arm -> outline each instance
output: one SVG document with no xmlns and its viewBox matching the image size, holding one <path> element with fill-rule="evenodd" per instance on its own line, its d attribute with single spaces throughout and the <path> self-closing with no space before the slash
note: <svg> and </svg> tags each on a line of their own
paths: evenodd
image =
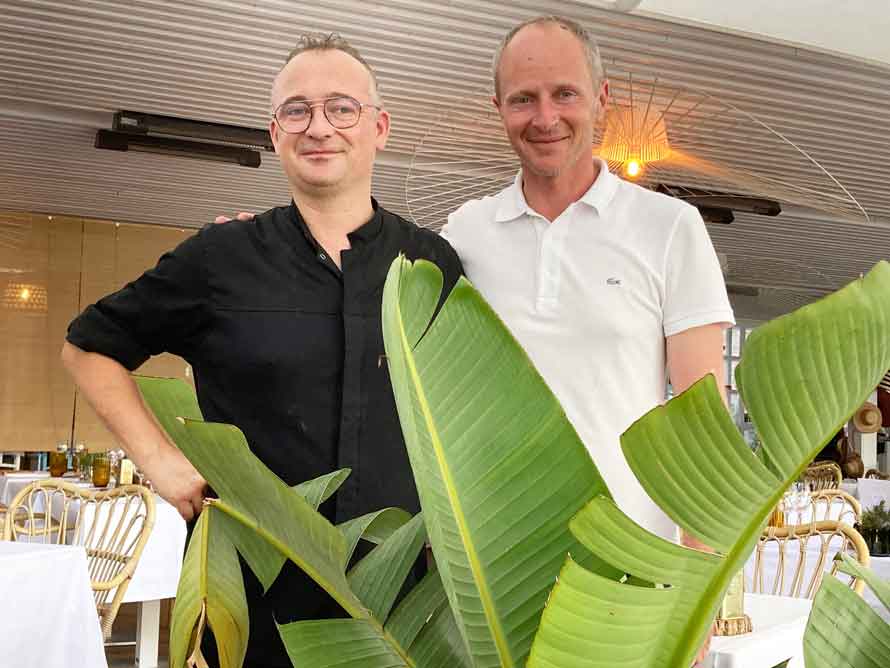
<svg viewBox="0 0 890 668">
<path fill-rule="evenodd" d="M 723 350 L 723 336 L 724 326 L 721 322 L 692 328 L 676 334 L 667 338 L 667 363 L 671 381 L 675 394 L 681 393 L 710 372 L 714 375 L 724 403 L 726 403 Z M 681 538 L 682 545 L 712 552 L 711 549 L 683 531 Z"/>
<path fill-rule="evenodd" d="M 207 284 L 206 238 L 199 232 L 159 259 L 157 265 L 121 289 L 87 308 L 70 324 L 62 352 L 62 362 L 71 374 L 76 385 L 137 465 L 147 474 L 161 496 L 170 502 L 188 520 L 201 509 L 204 482 L 179 450 L 171 443 L 144 404 L 135 383 L 129 375 L 150 357 L 166 351 L 197 362 L 201 361 L 201 344 L 212 317 L 211 301 Z"/>
<path fill-rule="evenodd" d="M 709 373 L 715 376 L 721 396 L 726 404 L 723 343 L 725 323 L 714 323 L 688 329 L 668 337 L 666 341 L 667 365 L 672 386 L 676 395 L 682 392 Z"/>
<path fill-rule="evenodd" d="M 673 389 L 676 394 L 683 392 L 708 373 L 712 373 L 715 377 L 722 399 L 726 403 L 723 345 L 725 324 L 715 323 L 691 328 L 668 337 L 666 342 L 667 364 Z M 680 540 L 683 546 L 708 552 L 714 552 L 711 548 L 682 530 Z M 711 634 L 709 634 L 697 656 L 695 665 L 704 660 L 709 650 Z"/>
<path fill-rule="evenodd" d="M 87 352 L 66 341 L 62 350 L 62 361 L 80 391 L 99 416 L 102 421 L 122 444 L 128 455 L 153 483 L 158 493 L 178 510 L 185 520 L 189 520 L 200 512 L 206 483 L 186 458 L 170 441 L 143 402 L 139 391 L 128 370 L 114 359 L 100 354 Z"/>
<path fill-rule="evenodd" d="M 724 323 L 715 323 L 685 330 L 667 338 L 667 364 L 674 393 L 679 394 L 709 373 L 714 374 L 722 399 L 726 405 L 725 381 L 723 351 L 723 339 Z M 685 546 L 713 551 L 708 547 L 683 531 L 681 541 Z"/>
</svg>

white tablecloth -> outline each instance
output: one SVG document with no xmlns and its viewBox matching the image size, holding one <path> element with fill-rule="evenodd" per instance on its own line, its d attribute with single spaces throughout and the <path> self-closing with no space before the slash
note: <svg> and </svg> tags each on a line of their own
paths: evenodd
<svg viewBox="0 0 890 668">
<path fill-rule="evenodd" d="M 107 668 L 99 622 L 89 581 L 85 551 L 77 547 L 31 544 L 0 541 L 0 590 L 3 596 L 0 614 L 3 642 L 0 648 L 0 666 L 82 666 L 86 668 Z"/>
<path fill-rule="evenodd" d="M 176 510 L 159 496 L 155 494 L 156 510 L 155 524 L 144 549 L 139 563 L 124 598 L 124 602 L 133 602 L 155 600 L 175 597 L 184 553 L 186 534 L 186 525 Z M 0 477 L 0 503 L 8 504 L 11 499 L 28 484 L 39 479 L 50 479 L 47 473 L 32 472 L 19 474 L 8 474 Z M 88 487 L 90 483 L 82 483 L 73 478 L 64 478 L 66 482 Z M 58 519 L 60 508 L 54 508 L 53 515 Z M 34 508 L 39 512 L 43 512 L 44 508 Z"/>
<path fill-rule="evenodd" d="M 186 524 L 174 507 L 155 494 L 156 510 L 155 525 L 151 533 L 133 577 L 124 597 L 123 602 L 149 601 L 175 597 L 181 570 L 186 538 Z"/>
<path fill-rule="evenodd" d="M 47 479 L 50 477 L 48 472 L 30 472 L 10 472 L 0 476 L 0 504 L 8 506 L 10 502 L 19 491 L 30 482 L 40 479 Z"/>
<path fill-rule="evenodd" d="M 778 558 L 778 552 L 776 544 L 767 544 L 764 548 L 763 558 L 765 571 L 764 584 L 764 592 L 771 592 Z M 786 549 L 786 574 L 784 591 L 787 593 L 789 583 L 799 555 L 797 541 L 792 541 Z M 885 580 L 890 580 L 890 557 L 871 557 L 871 569 L 880 577 Z M 877 599 L 867 586 L 863 591 L 863 598 L 880 615 L 890 623 L 890 612 Z M 806 574 L 807 582 L 818 560 L 819 546 L 815 543 L 810 543 L 805 556 L 807 567 Z M 752 590 L 752 578 L 754 566 L 754 556 L 748 559 L 745 568 L 745 585 L 748 592 Z M 825 564 L 825 570 L 830 569 L 833 563 L 832 559 L 840 546 L 841 538 L 835 537 L 830 544 L 832 548 Z M 849 582 L 849 576 L 838 574 L 839 578 L 845 582 Z"/>
<path fill-rule="evenodd" d="M 882 500 L 886 508 L 890 509 L 890 480 L 870 479 L 859 479 L 857 485 L 858 497 L 864 511 L 878 505 Z"/>
<path fill-rule="evenodd" d="M 793 657 L 790 666 L 803 666 L 803 650 L 802 641 L 811 606 L 811 600 L 751 594 L 745 594 L 745 610 L 752 620 L 753 632 L 745 635 L 713 638 L 709 654 L 702 668 L 771 668 Z"/>
</svg>

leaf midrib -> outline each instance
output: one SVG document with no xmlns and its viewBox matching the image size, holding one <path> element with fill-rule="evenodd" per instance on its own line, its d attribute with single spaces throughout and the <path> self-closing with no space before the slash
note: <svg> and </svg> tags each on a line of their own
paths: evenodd
<svg viewBox="0 0 890 668">
<path fill-rule="evenodd" d="M 473 578 L 478 590 L 481 605 L 503 668 L 512 668 L 516 664 L 510 652 L 500 620 L 496 614 L 494 602 L 486 581 L 481 576 L 482 569 L 475 545 L 471 539 L 464 511 L 456 492 L 452 475 L 445 459 L 442 445 L 416 366 L 412 349 L 407 338 L 400 306 L 398 312 L 399 334 L 411 379 L 416 391 L 421 411 L 429 433 L 437 463 L 445 484 L 446 494 L 454 514 L 457 527 L 466 552 Z"/>
</svg>

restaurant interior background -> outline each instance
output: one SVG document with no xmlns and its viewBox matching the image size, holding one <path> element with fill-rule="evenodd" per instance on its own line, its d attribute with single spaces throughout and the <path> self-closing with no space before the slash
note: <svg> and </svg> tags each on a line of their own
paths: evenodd
<svg viewBox="0 0 890 668">
<path fill-rule="evenodd" d="M 49 450 L 62 440 L 102 451 L 115 445 L 61 368 L 57 355 L 68 322 L 85 306 L 151 267 L 160 254 L 221 213 L 264 210 L 289 200 L 276 156 L 255 139 L 267 126 L 269 84 L 300 30 L 341 31 L 375 66 L 394 126 L 390 142 L 377 161 L 374 189 L 383 206 L 436 229 L 460 201 L 493 192 L 512 179 L 516 167 L 487 101 L 491 52 L 499 37 L 514 23 L 537 13 L 560 12 L 585 21 L 599 41 L 612 88 L 613 110 L 651 108 L 650 119 L 661 118 L 675 155 L 692 155 L 698 165 L 648 165 L 638 179 L 650 187 L 679 186 L 689 193 L 744 194 L 779 203 L 779 215 L 760 215 L 743 205 L 705 218 L 722 263 L 739 326 L 727 351 L 728 372 L 740 351 L 741 331 L 807 303 L 851 281 L 890 253 L 890 88 L 888 81 L 890 15 L 872 2 L 743 3 L 645 2 L 423 2 L 419 0 L 304 2 L 27 2 L 3 2 L 0 58 L 0 449 L 19 451 Z M 122 127 L 121 111 L 208 123 L 196 136 L 174 137 L 174 141 L 203 142 L 241 130 L 251 133 L 259 168 L 169 154 L 172 150 L 131 145 L 129 151 L 99 150 L 97 132 Z M 161 357 L 146 364 L 142 372 L 188 377 L 184 361 Z M 430 175 L 430 159 L 439 156 L 439 173 Z M 744 413 L 730 388 L 740 427 Z"/>
<path fill-rule="evenodd" d="M 170 0 L 0 0 L 0 449 L 2 466 L 40 467 L 58 443 L 83 443 L 94 453 L 119 447 L 78 394 L 58 358 L 67 325 L 83 308 L 153 266 L 159 256 L 220 214 L 265 210 L 288 202 L 287 182 L 264 134 L 269 119 L 268 94 L 272 80 L 301 31 L 341 32 L 375 67 L 386 107 L 392 113 L 392 135 L 375 166 L 374 193 L 384 207 L 436 230 L 464 200 L 496 192 L 513 179 L 517 166 L 489 101 L 491 54 L 509 28 L 530 16 L 555 12 L 582 21 L 597 38 L 611 85 L 611 114 L 594 147 L 625 177 L 686 199 L 700 207 L 720 260 L 739 326 L 727 331 L 725 363 L 736 424 L 753 437 L 732 378 L 747 335 L 758 324 L 806 305 L 854 280 L 890 253 L 890 7 L 882 0 L 760 0 L 705 2 L 690 0 L 373 0 Z M 158 666 L 161 603 L 175 594 L 186 529 L 170 507 L 155 527 L 153 541 L 170 540 L 142 557 L 142 572 L 163 575 L 161 586 L 132 586 L 139 664 Z M 167 355 L 149 360 L 139 372 L 191 380 L 185 360 Z M 884 431 L 870 435 L 867 464 L 888 470 Z M 652 145 L 647 156 L 638 155 L 639 145 Z M 129 654 L 112 665 L 133 665 Z M 160 634 L 161 666 L 166 649 Z"/>
</svg>

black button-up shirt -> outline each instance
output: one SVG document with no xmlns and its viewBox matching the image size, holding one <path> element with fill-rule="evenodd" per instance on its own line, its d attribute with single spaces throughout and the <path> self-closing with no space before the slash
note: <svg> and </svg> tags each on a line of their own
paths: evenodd
<svg viewBox="0 0 890 668">
<path fill-rule="evenodd" d="M 157 266 L 117 292 L 89 307 L 70 325 L 67 340 L 83 350 L 110 356 L 132 371 L 150 356 L 167 351 L 185 358 L 192 367 L 201 410 L 206 420 L 237 425 L 244 433 L 253 452 L 290 486 L 345 466 L 353 472 L 323 512 L 337 522 L 391 505 L 417 513 L 419 504 L 395 406 L 384 352 L 381 323 L 382 292 L 389 265 L 398 254 L 435 261 L 444 274 L 444 295 L 463 272 L 456 253 L 442 238 L 376 206 L 372 219 L 348 236 L 352 248 L 341 252 L 341 271 L 315 241 L 295 205 L 276 208 L 257 216 L 255 221 L 209 225 L 160 259 Z"/>
</svg>

